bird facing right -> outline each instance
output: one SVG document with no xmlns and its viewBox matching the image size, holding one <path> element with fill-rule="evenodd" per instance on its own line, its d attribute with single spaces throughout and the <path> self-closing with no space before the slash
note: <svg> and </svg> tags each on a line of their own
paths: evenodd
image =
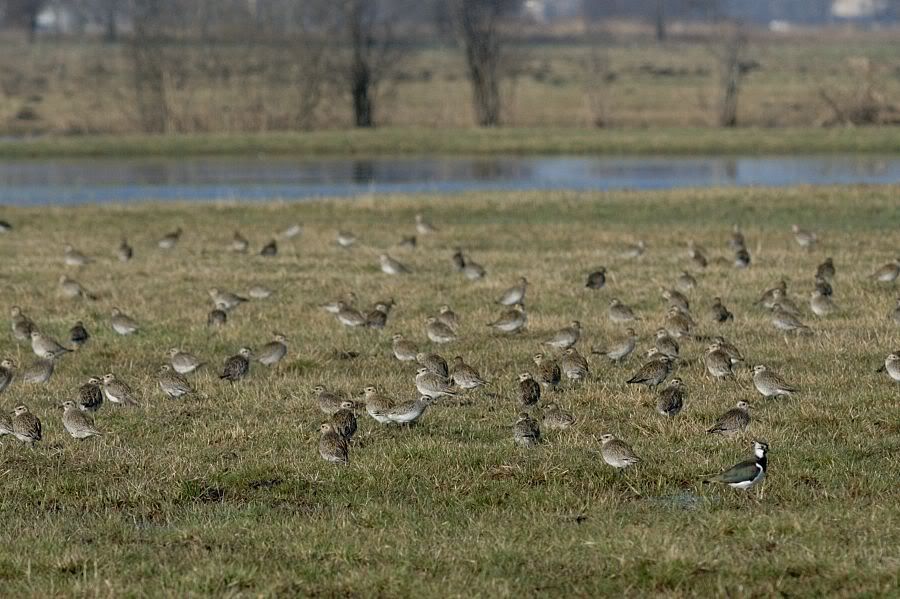
<svg viewBox="0 0 900 599">
<path fill-rule="evenodd" d="M 618 469 L 624 469 L 637 464 L 640 460 L 633 451 L 629 444 L 619 439 L 613 434 L 606 433 L 600 436 L 601 444 L 601 455 L 604 461 L 609 465 Z"/>
</svg>

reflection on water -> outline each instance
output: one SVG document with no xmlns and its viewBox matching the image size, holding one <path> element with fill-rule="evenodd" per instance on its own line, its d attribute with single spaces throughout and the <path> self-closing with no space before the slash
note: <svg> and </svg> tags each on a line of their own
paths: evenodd
<svg viewBox="0 0 900 599">
<path fill-rule="evenodd" d="M 143 200 L 290 199 L 382 193 L 549 189 L 653 189 L 683 187 L 865 183 L 900 183 L 900 156 L 823 156 L 757 157 L 541 157 L 423 157 L 348 159 L 222 158 L 176 158 L 0 161 L 0 204 L 54 204 L 95 202 L 123 202 Z"/>
</svg>

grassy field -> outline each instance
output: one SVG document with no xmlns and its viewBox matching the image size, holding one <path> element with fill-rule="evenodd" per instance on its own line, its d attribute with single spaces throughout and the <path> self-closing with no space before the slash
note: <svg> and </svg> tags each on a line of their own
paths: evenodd
<svg viewBox="0 0 900 599">
<path fill-rule="evenodd" d="M 718 59 L 721 49 L 714 40 L 681 37 L 660 45 L 644 36 L 611 36 L 595 48 L 567 39 L 565 43 L 517 44 L 507 49 L 511 76 L 503 82 L 503 123 L 512 127 L 594 128 L 599 124 L 608 127 L 704 127 L 717 125 L 721 90 Z M 164 78 L 169 130 L 182 133 L 283 131 L 310 128 L 345 129 L 352 125 L 350 93 L 338 85 L 341 77 L 331 77 L 322 89 L 322 100 L 313 111 L 302 110 L 301 93 L 316 76 L 301 69 L 296 47 L 198 44 L 162 48 L 159 53 Z M 833 112 L 821 95 L 822 89 L 848 110 L 869 87 L 882 109 L 875 122 L 900 122 L 900 114 L 892 99 L 900 96 L 900 55 L 896 32 L 830 30 L 814 35 L 781 36 L 753 31 L 744 61 L 757 66 L 744 77 L 738 104 L 738 122 L 745 127 L 813 127 L 832 120 Z M 18 37 L 0 36 L 0 134 L 127 134 L 141 131 L 134 88 L 134 69 L 127 45 L 47 40 L 29 46 Z M 391 62 L 396 65 L 375 98 L 376 121 L 381 127 L 464 128 L 475 124 L 462 52 L 450 45 L 409 48 Z"/>
<path fill-rule="evenodd" d="M 425 129 L 381 128 L 373 130 L 323 131 L 300 133 L 167 135 L 161 136 L 137 135 L 39 138 L 19 141 L 0 141 L 0 159 L 48 158 L 52 157 L 234 155 L 344 156 L 349 155 L 367 156 L 413 154 L 658 154 L 675 155 L 865 153 L 900 153 L 900 129 L 895 127 L 829 129 L 809 128 L 731 130 L 706 128 L 622 129 L 617 130 L 541 128 L 531 129 L 462 129 L 437 131 Z"/>
<path fill-rule="evenodd" d="M 1 581 L 8 596 L 487 596 L 771 596 L 891 596 L 900 584 L 900 512 L 897 480 L 900 427 L 897 385 L 874 370 L 898 343 L 898 326 L 887 319 L 898 288 L 876 286 L 865 275 L 898 253 L 898 186 L 579 194 L 543 192 L 294 203 L 7 209 L 0 215 L 16 228 L 0 238 L 4 263 L 0 306 L 20 305 L 48 332 L 60 339 L 77 318 L 95 334 L 84 351 L 60 359 L 55 377 L 43 388 L 16 382 L 0 396 L 4 411 L 23 401 L 44 421 L 44 440 L 32 450 L 5 436 L 0 451 Z M 605 315 L 613 296 L 635 305 L 642 351 L 665 311 L 658 290 L 689 264 L 685 244 L 691 239 L 722 256 L 732 223 L 742 224 L 754 262 L 746 272 L 717 266 L 696 272 L 700 285 L 690 296 L 701 334 L 724 334 L 754 363 L 766 362 L 802 389 L 793 399 L 762 400 L 744 370 L 735 382 L 714 383 L 696 360 L 705 344 L 685 340 L 677 375 L 686 380 L 686 411 L 669 422 L 654 412 L 655 395 L 623 384 L 641 362 L 636 354 L 620 367 L 592 358 L 592 379 L 553 395 L 580 420 L 570 432 L 546 432 L 543 446 L 527 451 L 512 444 L 515 381 L 543 340 L 574 317 L 585 323 L 582 352 L 623 334 Z M 463 317 L 461 340 L 436 350 L 449 357 L 460 354 L 492 381 L 464 405 L 438 404 L 411 430 L 388 429 L 362 414 L 348 467 L 329 465 L 317 456 L 319 413 L 311 389 L 321 383 L 355 396 L 370 383 L 401 399 L 414 397 L 413 369 L 390 356 L 390 334 L 401 331 L 427 348 L 422 320 L 446 302 Z M 828 319 L 805 315 L 815 336 L 785 340 L 752 301 L 784 276 L 795 299 L 804 306 L 816 265 L 830 255 L 838 266 L 834 297 L 843 310 Z M 90 375 L 114 371 L 141 391 L 142 408 L 104 407 L 96 417 L 105 436 L 78 442 L 65 435 L 55 406 Z M 353 288 L 363 304 L 392 295 L 398 304 L 384 332 L 348 330 L 315 306 Z M 763 496 L 701 485 L 701 478 L 749 456 L 751 438 L 765 438 L 772 448 Z M 250 378 L 231 387 L 215 377 L 223 360 L 245 343 L 258 348 L 276 329 L 290 336 L 288 359 L 272 371 L 254 364 Z M 211 362 L 192 378 L 200 397 L 174 402 L 161 396 L 153 375 L 168 348 L 178 344 Z M 511 338 L 490 335 L 484 325 L 498 313 L 492 300 L 521 274 L 530 278 L 528 331 Z M 441 230 L 412 250 L 390 250 L 415 270 L 407 277 L 381 274 L 374 255 L 411 232 L 414 213 L 424 210 Z M 221 331 L 206 329 L 209 286 L 244 292 L 255 283 L 276 289 L 275 296 L 237 308 Z M 304 224 L 303 236 L 281 243 L 277 258 L 234 255 L 225 249 L 236 228 L 259 247 L 294 221 Z M 752 401 L 754 420 L 747 434 L 728 440 L 704 434 L 717 415 L 741 399 Z M 644 462 L 623 474 L 600 461 L 597 437 L 610 430 L 630 442 Z M 453 271 L 449 256 L 459 244 L 489 270 L 486 280 L 472 284 Z M 59 300 L 55 284 L 65 271 L 99 296 L 94 302 Z M 144 324 L 138 335 L 119 338 L 109 327 L 108 314 L 116 305 Z M 789 232 L 795 221 L 818 232 L 821 246 L 811 253 L 798 249 Z M 737 316 L 733 324 L 707 322 L 704 309 L 718 294 Z M 607 289 L 595 293 L 583 288 L 585 274 L 602 263 L 614 275 Z M 62 264 L 64 242 L 96 257 L 97 262 L 77 271 Z M 0 353 L 27 364 L 31 353 L 6 331 Z M 332 242 L 337 228 L 357 232 L 364 245 L 343 251 Z M 170 253 L 157 249 L 154 241 L 179 225 L 186 233 Z M 113 249 L 125 235 L 137 249 L 132 263 L 114 262 Z M 619 258 L 621 247 L 644 238 L 649 250 L 638 261 Z M 360 352 L 355 360 L 336 359 L 334 350 Z"/>
</svg>

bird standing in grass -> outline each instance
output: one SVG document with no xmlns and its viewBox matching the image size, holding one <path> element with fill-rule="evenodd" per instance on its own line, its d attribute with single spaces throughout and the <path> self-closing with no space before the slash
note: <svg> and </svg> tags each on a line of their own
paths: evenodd
<svg viewBox="0 0 900 599">
<path fill-rule="evenodd" d="M 586 359 L 581 355 L 575 347 L 570 347 L 564 351 L 560 359 L 560 368 L 568 380 L 577 382 L 582 381 L 588 378 L 590 374 L 590 369 Z"/>
<path fill-rule="evenodd" d="M 53 339 L 34 329 L 31 334 L 31 343 L 33 352 L 40 358 L 47 359 L 55 359 L 67 353 L 71 353 L 73 350 L 63 347 Z"/>
<path fill-rule="evenodd" d="M 272 239 L 261 248 L 260 252 L 260 256 L 267 257 L 273 257 L 277 255 L 278 251 L 277 240 Z"/>
<path fill-rule="evenodd" d="M 266 366 L 274 366 L 286 356 L 288 348 L 286 344 L 287 340 L 286 336 L 276 332 L 272 341 L 262 346 L 256 353 L 256 360 L 260 363 Z"/>
<path fill-rule="evenodd" d="M 455 341 L 457 338 L 456 334 L 451 327 L 440 321 L 435 317 L 428 317 L 425 322 L 425 328 L 426 336 L 434 343 L 443 344 Z"/>
<path fill-rule="evenodd" d="M 764 365 L 755 365 L 753 368 L 753 379 L 754 385 L 761 395 L 766 397 L 787 396 L 797 392 L 797 388 L 789 384 L 777 373 Z"/>
<path fill-rule="evenodd" d="M 15 438 L 22 442 L 33 446 L 34 443 L 42 440 L 42 428 L 40 419 L 37 416 L 30 412 L 26 405 L 20 404 L 14 408 L 13 414 L 11 420 L 11 431 Z"/>
<path fill-rule="evenodd" d="M 882 366 L 876 372 L 885 372 L 893 381 L 900 382 L 900 352 L 893 352 L 886 357 Z"/>
<path fill-rule="evenodd" d="M 113 373 L 108 373 L 102 377 L 102 388 L 105 398 L 110 402 L 115 404 L 128 406 L 137 405 L 135 394 L 131 386 L 121 380 Z"/>
<path fill-rule="evenodd" d="M 812 291 L 810 297 L 810 309 L 816 316 L 825 317 L 832 313 L 836 308 L 831 296 L 823 294 L 820 290 L 817 289 Z"/>
<path fill-rule="evenodd" d="M 636 346 L 637 337 L 633 328 L 628 328 L 624 339 L 618 340 L 604 349 L 592 348 L 591 353 L 597 355 L 604 355 L 612 362 L 620 362 L 626 359 L 634 350 Z"/>
<path fill-rule="evenodd" d="M 403 362 L 415 361 L 419 350 L 415 344 L 405 339 L 403 335 L 399 333 L 397 333 L 392 336 L 392 352 L 395 358 L 400 361 Z"/>
<path fill-rule="evenodd" d="M 606 283 L 606 273 L 607 271 L 605 267 L 600 267 L 588 275 L 585 287 L 589 289 L 596 290 L 602 289 Z"/>
<path fill-rule="evenodd" d="M 11 359 L 3 359 L 0 363 L 0 393 L 2 393 L 11 383 L 13 379 L 16 366 L 15 362 Z"/>
<path fill-rule="evenodd" d="M 437 229 L 427 220 L 423 214 L 417 213 L 415 217 L 416 230 L 418 234 L 423 235 L 429 235 L 437 232 Z"/>
<path fill-rule="evenodd" d="M 125 336 L 136 333 L 139 329 L 138 323 L 132 318 L 124 313 L 118 308 L 113 308 L 110 323 L 114 331 L 119 334 Z"/>
<path fill-rule="evenodd" d="M 559 364 L 556 361 L 549 358 L 542 353 L 538 353 L 533 356 L 533 361 L 537 368 L 536 373 L 536 380 L 548 389 L 556 389 L 560 383 L 562 374 Z"/>
<path fill-rule="evenodd" d="M 654 354 L 648 361 L 644 363 L 641 367 L 627 382 L 629 384 L 640 384 L 649 387 L 655 387 L 665 381 L 671 371 L 672 359 L 667 356 Z"/>
<path fill-rule="evenodd" d="M 524 408 L 530 408 L 535 406 L 539 403 L 541 395 L 541 387 L 533 378 L 531 374 L 526 372 L 518 375 L 518 400 L 520 405 Z"/>
<path fill-rule="evenodd" d="M 743 431 L 749 426 L 751 420 L 749 403 L 745 401 L 739 401 L 735 407 L 727 411 L 718 418 L 716 422 L 706 433 L 717 434 L 724 436 L 731 436 Z"/>
<path fill-rule="evenodd" d="M 900 276 L 900 258 L 897 258 L 881 266 L 872 273 L 871 278 L 878 282 L 887 283 L 894 283 Z"/>
<path fill-rule="evenodd" d="M 104 396 L 102 379 L 95 377 L 90 377 L 86 383 L 80 386 L 77 390 L 76 404 L 81 410 L 89 412 L 96 412 L 102 406 Z"/>
<path fill-rule="evenodd" d="M 386 254 L 381 254 L 379 257 L 380 267 L 383 272 L 390 275 L 397 275 L 408 274 L 412 272 L 408 267 L 397 260 Z"/>
<path fill-rule="evenodd" d="M 734 320 L 734 316 L 724 305 L 721 298 L 717 296 L 714 298 L 713 303 L 709 310 L 709 316 L 711 321 L 722 323 Z"/>
<path fill-rule="evenodd" d="M 319 454 L 326 462 L 341 464 L 349 464 L 349 447 L 346 438 L 337 432 L 334 426 L 329 422 L 325 422 L 320 427 Z"/>
<path fill-rule="evenodd" d="M 207 327 L 216 327 L 216 328 L 224 326 L 227 322 L 227 311 L 223 303 L 217 303 L 215 308 L 208 313 L 207 322 Z"/>
<path fill-rule="evenodd" d="M 23 381 L 30 384 L 43 384 L 49 381 L 54 372 L 55 366 L 55 361 L 39 358 L 22 370 L 21 376 Z"/>
<path fill-rule="evenodd" d="M 459 329 L 459 316 L 447 305 L 443 305 L 439 308 L 439 312 L 436 319 L 455 332 Z"/>
<path fill-rule="evenodd" d="M 316 402 L 319 409 L 326 414 L 333 414 L 340 410 L 346 400 L 338 394 L 327 390 L 323 385 L 317 385 L 313 390 L 316 395 Z"/>
<path fill-rule="evenodd" d="M 616 298 L 611 300 L 608 310 L 608 316 L 610 320 L 615 323 L 620 323 L 631 322 L 637 319 L 632 308 L 626 305 Z"/>
<path fill-rule="evenodd" d="M 486 325 L 502 333 L 511 334 L 517 333 L 523 329 L 527 322 L 527 316 L 523 304 L 515 304 L 512 309 L 506 310 L 501 313 L 496 320 Z"/>
<path fill-rule="evenodd" d="M 753 442 L 754 458 L 739 463 L 719 474 L 705 479 L 703 483 L 722 483 L 736 489 L 745 490 L 749 489 L 763 481 L 767 470 L 767 456 L 769 448 L 768 444 L 759 440 Z"/>
<path fill-rule="evenodd" d="M 657 410 L 662 416 L 673 417 L 680 413 L 684 404 L 685 393 L 682 378 L 673 377 L 666 388 L 661 391 L 657 403 Z"/>
<path fill-rule="evenodd" d="M 461 356 L 455 356 L 453 360 L 453 364 L 450 370 L 450 379 L 453 384 L 460 388 L 469 391 L 485 386 L 486 382 L 475 368 L 470 365 L 466 364 Z"/>
<path fill-rule="evenodd" d="M 548 340 L 543 343 L 556 349 L 564 350 L 570 348 L 578 342 L 581 334 L 581 323 L 576 320 L 572 320 L 568 326 L 559 330 Z"/>
<path fill-rule="evenodd" d="M 170 364 L 164 364 L 160 366 L 157 377 L 158 384 L 163 393 L 168 397 L 172 399 L 178 399 L 186 395 L 192 394 L 194 391 L 186 379 L 181 375 L 174 371 Z"/>
<path fill-rule="evenodd" d="M 654 346 L 659 354 L 667 356 L 673 359 L 678 359 L 680 351 L 680 346 L 676 339 L 664 328 L 656 330 L 656 337 L 654 342 Z"/>
<path fill-rule="evenodd" d="M 226 359 L 222 373 L 218 378 L 234 383 L 244 378 L 248 373 L 250 369 L 250 358 L 252 354 L 252 349 L 245 347 L 241 347 L 237 354 Z"/>
<path fill-rule="evenodd" d="M 126 262 L 130 261 L 133 257 L 133 249 L 128 243 L 126 239 L 122 239 L 122 240 L 116 251 L 117 259 L 122 262 Z"/>
<path fill-rule="evenodd" d="M 817 244 L 817 237 L 815 233 L 811 231 L 802 229 L 798 224 L 792 225 L 792 230 L 796 243 L 802 248 L 806 250 L 811 250 Z"/>
<path fill-rule="evenodd" d="M 79 282 L 64 275 L 59 278 L 59 291 L 62 296 L 69 299 L 84 298 L 84 299 L 93 300 L 97 299 L 95 295 L 87 291 Z"/>
<path fill-rule="evenodd" d="M 401 425 L 409 425 L 418 421 L 433 402 L 433 398 L 426 396 L 422 396 L 416 399 L 399 403 L 384 412 L 384 414 L 391 423 Z"/>
<path fill-rule="evenodd" d="M 179 374 L 190 374 L 205 364 L 205 363 L 191 353 L 183 351 L 178 348 L 171 348 L 167 353 L 171 365 L 175 372 Z"/>
<path fill-rule="evenodd" d="M 441 355 L 434 353 L 429 353 L 421 352 L 416 355 L 416 360 L 419 365 L 427 369 L 431 372 L 441 377 L 445 378 L 449 378 L 449 367 L 447 362 Z"/>
<path fill-rule="evenodd" d="M 94 261 L 81 252 L 77 250 L 71 245 L 67 244 L 64 248 L 64 261 L 67 266 L 71 266 L 82 267 Z"/>
<path fill-rule="evenodd" d="M 358 425 L 354 410 L 355 406 L 352 401 L 342 401 L 340 404 L 340 409 L 333 413 L 330 421 L 335 431 L 343 437 L 349 442 L 352 437 L 355 433 Z"/>
<path fill-rule="evenodd" d="M 102 434 L 95 426 L 92 418 L 87 413 L 83 411 L 72 401 L 66 400 L 62 405 L 63 410 L 62 421 L 64 427 L 71 436 L 76 439 L 85 439 L 89 437 Z"/>
<path fill-rule="evenodd" d="M 715 380 L 734 379 L 734 374 L 732 370 L 732 362 L 728 355 L 721 347 L 718 343 L 715 342 L 708 346 L 707 352 L 704 356 L 704 363 L 708 372 Z"/>
<path fill-rule="evenodd" d="M 820 278 L 830 282 L 834 279 L 836 272 L 835 266 L 832 257 L 827 257 L 822 263 L 818 265 L 815 276 L 816 278 Z"/>
<path fill-rule="evenodd" d="M 569 428 L 575 424 L 576 420 L 574 416 L 569 412 L 560 408 L 555 402 L 549 402 L 545 407 L 543 411 L 541 423 L 546 429 L 555 430 L 564 430 Z"/>
<path fill-rule="evenodd" d="M 606 433 L 600 436 L 601 444 L 601 455 L 604 462 L 613 467 L 619 469 L 624 469 L 639 463 L 640 459 L 636 455 L 629 444 L 619 439 L 613 434 Z"/>
<path fill-rule="evenodd" d="M 417 371 L 415 382 L 418 393 L 436 400 L 446 396 L 453 397 L 457 395 L 450 382 L 447 378 L 431 372 L 427 368 L 423 367 Z"/>
<path fill-rule="evenodd" d="M 528 280 L 524 277 L 520 277 L 515 285 L 505 290 L 497 301 L 497 303 L 507 306 L 511 306 L 524 303 L 524 301 L 528 286 Z"/>
<path fill-rule="evenodd" d="M 159 239 L 157 244 L 160 249 L 168 250 L 173 249 L 180 239 L 183 232 L 180 226 L 173 231 L 164 235 L 163 237 Z"/>
<path fill-rule="evenodd" d="M 23 341 L 30 341 L 32 331 L 36 329 L 34 322 L 27 316 L 23 312 L 19 306 L 13 306 L 10 311 L 11 315 L 11 326 L 13 334 L 16 340 Z M 898 301 L 898 307 L 900 307 L 900 301 Z"/>
<path fill-rule="evenodd" d="M 223 291 L 217 288 L 213 288 L 208 291 L 209 295 L 216 307 L 228 311 L 232 310 L 241 304 L 246 303 L 248 299 L 228 291 Z"/>
<path fill-rule="evenodd" d="M 395 401 L 379 391 L 373 386 L 368 386 L 364 389 L 365 405 L 366 412 L 374 419 L 381 424 L 387 424 L 391 422 L 390 418 L 387 413 L 395 406 Z"/>
<path fill-rule="evenodd" d="M 85 345 L 90 338 L 90 334 L 84 326 L 82 321 L 78 320 L 69 331 L 69 337 L 70 341 L 75 348 L 78 349 Z"/>
<path fill-rule="evenodd" d="M 515 443 L 521 446 L 530 448 L 539 445 L 541 440 L 541 434 L 539 425 L 537 421 L 529 416 L 528 412 L 520 412 L 513 428 L 513 438 Z"/>
</svg>

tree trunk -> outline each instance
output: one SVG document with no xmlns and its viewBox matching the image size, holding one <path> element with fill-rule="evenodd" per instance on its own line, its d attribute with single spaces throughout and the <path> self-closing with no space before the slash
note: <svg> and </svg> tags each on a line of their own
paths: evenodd
<svg viewBox="0 0 900 599">
<path fill-rule="evenodd" d="M 657 0 L 656 4 L 655 19 L 655 30 L 656 40 L 659 42 L 665 41 L 667 34 L 666 27 L 665 4 L 665 0 Z"/>
<path fill-rule="evenodd" d="M 104 41 L 107 43 L 115 43 L 118 41 L 117 12 L 114 0 L 107 0 L 107 3 L 105 19 L 105 26 Z"/>
<path fill-rule="evenodd" d="M 134 35 L 131 47 L 135 92 L 142 130 L 147 133 L 165 133 L 168 127 L 169 116 L 165 85 L 164 58 L 162 51 L 162 34 L 160 22 L 162 12 L 160 0 L 144 0 L 135 6 L 134 25 Z"/>
<path fill-rule="evenodd" d="M 500 125 L 500 97 L 495 62 L 490 56 L 478 55 L 479 49 L 476 48 L 467 52 L 469 73 L 473 91 L 473 100 L 477 125 L 484 127 L 493 127 Z"/>
<path fill-rule="evenodd" d="M 738 29 L 734 34 L 726 39 L 726 45 L 723 56 L 722 73 L 722 84 L 723 88 L 721 108 L 719 123 L 721 127 L 737 127 L 737 113 L 741 74 L 740 59 L 744 43 L 743 33 Z"/>
<path fill-rule="evenodd" d="M 369 62 L 369 55 L 373 42 L 371 33 L 366 27 L 364 11 L 365 0 L 352 0 L 349 16 L 350 35 L 352 44 L 351 87 L 355 127 L 367 128 L 374 126 L 372 92 L 372 75 Z"/>
</svg>

